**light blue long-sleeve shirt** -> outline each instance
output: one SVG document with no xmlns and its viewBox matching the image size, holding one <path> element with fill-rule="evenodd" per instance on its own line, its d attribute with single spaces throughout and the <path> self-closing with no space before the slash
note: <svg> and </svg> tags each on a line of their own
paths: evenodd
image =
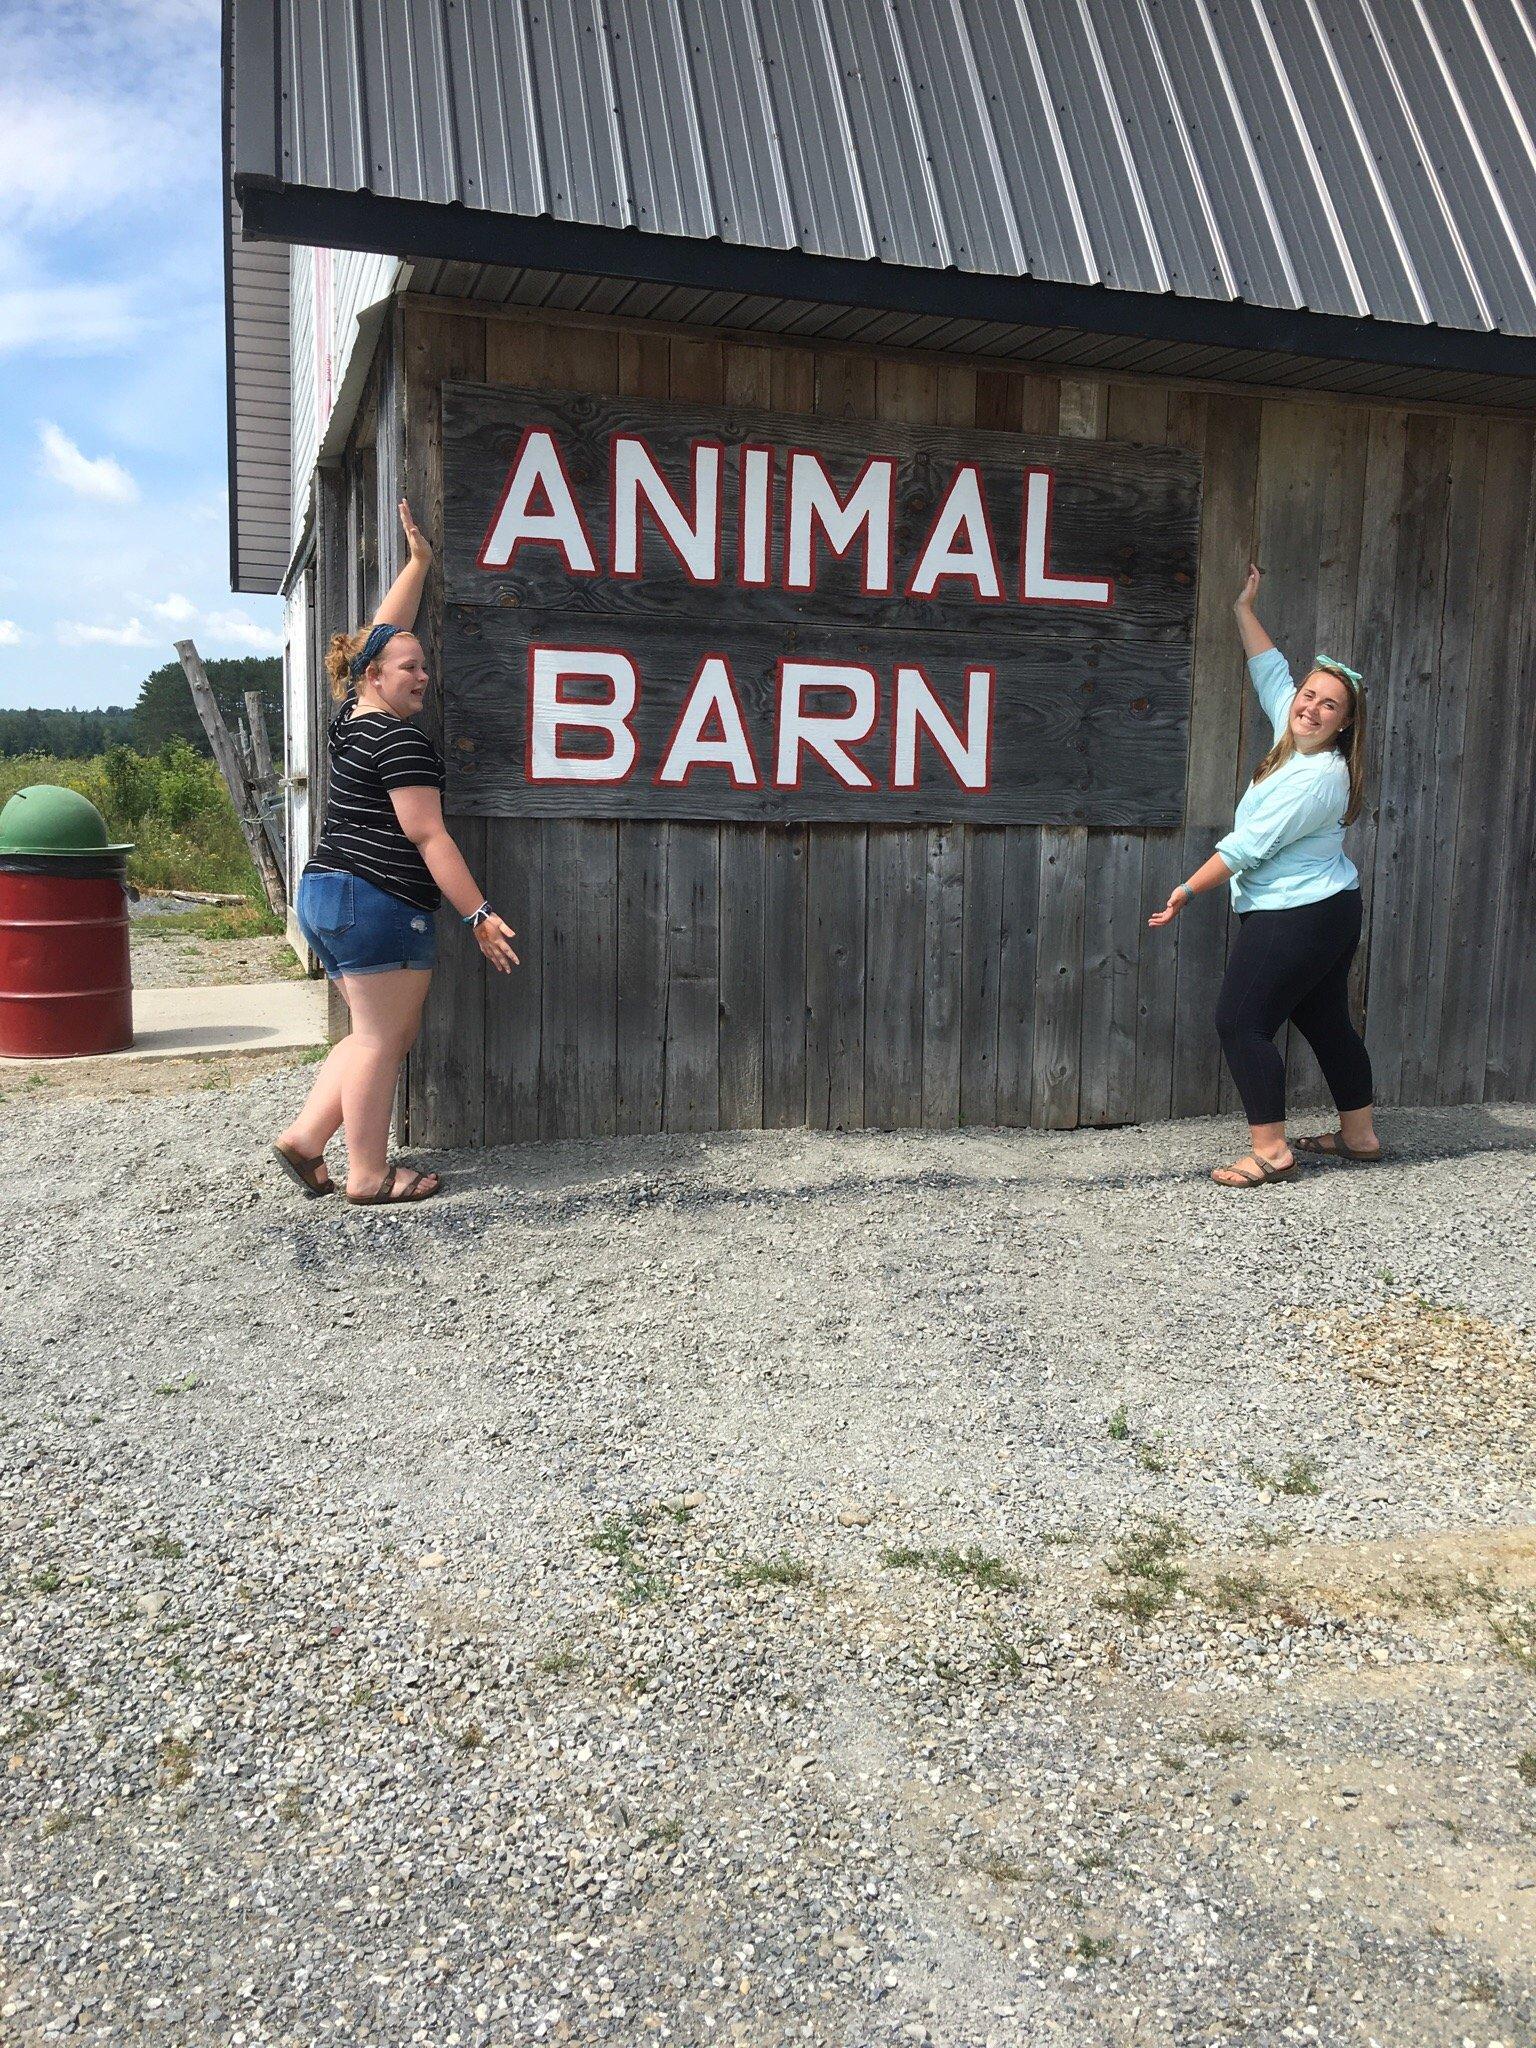
<svg viewBox="0 0 1536 2048">
<path fill-rule="evenodd" d="M 1349 773 L 1345 757 L 1334 747 L 1310 755 L 1298 752 L 1261 782 L 1251 783 L 1237 806 L 1232 830 L 1214 849 L 1232 872 L 1230 891 L 1234 911 L 1286 909 L 1318 901 L 1358 885 L 1358 872 L 1344 852 L 1342 816 L 1349 802 Z M 1277 741 L 1285 732 L 1296 688 L 1288 664 L 1273 647 L 1248 660 L 1249 674 Z"/>
</svg>

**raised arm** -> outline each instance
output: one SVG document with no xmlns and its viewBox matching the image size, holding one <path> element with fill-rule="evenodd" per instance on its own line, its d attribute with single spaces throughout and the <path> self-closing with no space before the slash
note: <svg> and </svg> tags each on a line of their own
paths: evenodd
<svg viewBox="0 0 1536 2048">
<path fill-rule="evenodd" d="M 373 624 L 387 624 L 409 631 L 414 629 L 428 572 L 433 558 L 432 548 L 415 522 L 407 500 L 403 497 L 399 502 L 399 516 L 409 547 L 409 557 L 380 604 L 374 616 Z"/>
<path fill-rule="evenodd" d="M 1251 658 L 1273 649 L 1273 642 L 1257 618 L 1254 608 L 1262 573 L 1256 564 L 1250 563 L 1248 575 L 1233 605 L 1245 656 Z"/>
</svg>

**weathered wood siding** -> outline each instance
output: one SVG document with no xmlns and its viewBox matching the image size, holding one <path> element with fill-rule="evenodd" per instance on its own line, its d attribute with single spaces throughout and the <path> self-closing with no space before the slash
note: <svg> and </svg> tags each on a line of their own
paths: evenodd
<svg viewBox="0 0 1536 2048">
<path fill-rule="evenodd" d="M 467 818 L 449 821 L 491 897 L 519 929 L 523 969 L 510 980 L 487 974 L 476 951 L 449 925 L 407 1093 L 412 1138 L 452 1145 L 649 1131 L 797 1125 L 1112 1124 L 1233 1108 L 1210 1018 L 1230 935 L 1224 905 L 1208 897 L 1159 934 L 1144 921 L 1220 836 L 1267 737 L 1246 682 L 1230 605 L 1251 554 L 1265 566 L 1264 622 L 1298 665 L 1320 646 L 1366 671 L 1373 778 L 1367 814 L 1351 832 L 1369 917 L 1355 987 L 1385 1102 L 1467 1101 L 1536 1095 L 1536 693 L 1529 671 L 1536 602 L 1536 427 L 1516 419 L 993 370 L 962 364 L 485 315 L 406 303 L 403 321 L 405 483 L 430 530 L 441 531 L 443 378 L 1036 434 L 1104 436 L 1190 450 L 1202 460 L 1203 498 L 1188 771 L 1181 827 L 1110 832 L 1074 827 L 792 825 Z M 1321 1093 L 1314 1063 L 1301 1043 L 1288 1048 L 1296 1101 Z M 442 630 L 442 580 L 434 573 L 425 624 L 429 642 Z"/>
</svg>

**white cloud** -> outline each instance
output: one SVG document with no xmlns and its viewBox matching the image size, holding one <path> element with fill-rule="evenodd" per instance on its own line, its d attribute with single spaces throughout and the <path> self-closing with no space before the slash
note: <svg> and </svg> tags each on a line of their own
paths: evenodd
<svg viewBox="0 0 1536 2048">
<path fill-rule="evenodd" d="M 170 625 L 179 625 L 191 623 L 198 617 L 197 607 L 186 597 L 178 593 L 172 593 L 163 600 L 149 602 L 146 608 L 158 618 Z"/>
<path fill-rule="evenodd" d="M 209 612 L 203 621 L 210 639 L 264 653 L 279 653 L 284 645 L 281 632 L 261 626 L 241 610 Z"/>
<path fill-rule="evenodd" d="M 129 648 L 147 647 L 156 643 L 136 616 L 121 625 L 97 625 L 75 621 L 61 621 L 57 628 L 57 636 L 61 644 L 68 646 L 102 645 Z"/>
<path fill-rule="evenodd" d="M 128 471 L 112 457 L 88 458 L 62 430 L 51 422 L 43 421 L 39 423 L 42 473 L 78 495 L 110 503 L 131 503 L 138 495 L 137 486 Z"/>
<path fill-rule="evenodd" d="M 19 645 L 24 636 L 21 629 L 14 621 L 7 619 L 0 619 L 0 647 L 14 646 Z"/>
<path fill-rule="evenodd" d="M 0 289 L 0 355 L 45 347 L 52 355 L 80 356 L 119 350 L 135 337 L 142 324 L 126 287 L 112 282 L 60 283 L 39 280 Z"/>
</svg>

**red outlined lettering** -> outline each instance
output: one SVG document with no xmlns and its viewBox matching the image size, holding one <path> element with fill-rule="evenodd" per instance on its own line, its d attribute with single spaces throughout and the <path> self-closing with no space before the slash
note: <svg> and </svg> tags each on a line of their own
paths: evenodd
<svg viewBox="0 0 1536 2048">
<path fill-rule="evenodd" d="M 726 767 L 735 789 L 759 789 L 761 779 L 728 657 L 713 653 L 703 656 L 653 781 L 656 787 L 687 787 L 696 767 Z M 717 737 L 707 732 L 712 720 L 718 729 Z"/>
<path fill-rule="evenodd" d="M 639 678 L 634 659 L 624 650 L 596 648 L 565 648 L 529 645 L 524 779 L 533 784 L 627 781 L 636 764 L 639 746 L 629 723 L 639 703 Z M 561 751 L 561 735 L 569 729 L 607 735 L 610 750 L 604 755 L 577 755 Z M 608 702 L 591 702 L 562 696 L 562 684 L 570 681 L 607 682 L 612 692 Z"/>
<path fill-rule="evenodd" d="M 964 462 L 957 464 L 906 587 L 906 595 L 931 599 L 939 583 L 948 578 L 970 582 L 978 602 L 1001 603 L 1006 601 L 981 473 L 976 463 Z M 956 546 L 963 534 L 964 545 Z"/>
<path fill-rule="evenodd" d="M 553 545 L 562 551 L 569 574 L 585 577 L 599 574 L 596 557 L 571 484 L 560 446 L 550 428 L 531 426 L 525 430 L 476 560 L 479 567 L 492 572 L 511 569 L 519 549 L 526 544 Z M 547 510 L 533 510 L 534 492 L 542 492 Z"/>
<path fill-rule="evenodd" d="M 914 663 L 896 666 L 892 722 L 891 789 L 912 790 L 919 786 L 920 732 L 926 732 L 958 786 L 973 794 L 990 790 L 994 725 L 993 710 L 995 671 L 989 666 L 971 666 L 966 669 L 966 722 L 963 736 L 932 689 L 924 669 Z"/>
<path fill-rule="evenodd" d="M 737 581 L 744 587 L 765 587 L 771 582 L 772 520 L 774 448 L 770 445 L 746 443 L 741 446 L 741 481 L 738 538 Z"/>
<path fill-rule="evenodd" d="M 861 587 L 864 595 L 887 595 L 893 588 L 893 500 L 896 463 L 892 456 L 869 456 L 845 499 L 840 497 L 817 452 L 796 447 L 788 451 L 783 588 L 795 590 L 815 590 L 818 579 L 817 527 L 831 553 L 842 558 L 852 547 L 862 527 L 865 531 L 864 561 Z"/>
<path fill-rule="evenodd" d="M 1046 603 L 1106 607 L 1114 602 L 1113 580 L 1056 578 L 1050 571 L 1052 514 L 1055 480 L 1052 470 L 1032 467 L 1025 472 L 1025 489 L 1021 522 L 1019 602 L 1027 604 Z"/>
<path fill-rule="evenodd" d="M 705 585 L 719 582 L 721 499 L 724 447 L 718 440 L 702 439 L 691 444 L 694 502 L 692 517 L 685 513 L 643 436 L 617 433 L 610 441 L 610 568 L 616 580 L 635 580 L 643 576 L 640 501 L 643 496 L 655 527 L 692 583 Z"/>
<path fill-rule="evenodd" d="M 858 664 L 834 664 L 780 659 L 776 680 L 777 720 L 775 786 L 782 789 L 800 789 L 803 751 L 811 750 L 846 788 L 867 790 L 875 787 L 871 777 L 847 749 L 870 738 L 878 715 L 878 686 L 874 669 Z M 851 700 L 851 710 L 842 714 L 807 713 L 803 704 L 807 692 L 835 690 L 843 691 Z"/>
</svg>

